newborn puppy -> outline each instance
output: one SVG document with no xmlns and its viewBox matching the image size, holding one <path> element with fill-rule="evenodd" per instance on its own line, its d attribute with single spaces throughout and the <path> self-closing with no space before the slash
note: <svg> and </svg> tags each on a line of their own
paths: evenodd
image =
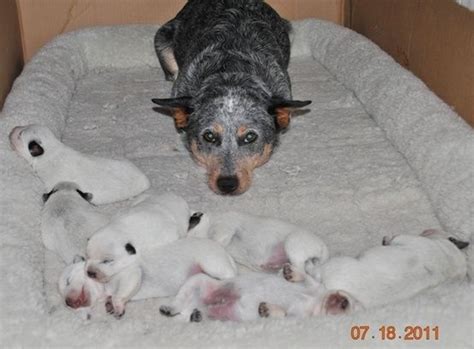
<svg viewBox="0 0 474 349">
<path fill-rule="evenodd" d="M 174 241 L 186 235 L 188 229 L 190 214 L 188 204 L 180 197 L 170 193 L 162 195 L 145 195 L 139 199 L 124 213 L 113 217 L 108 225 L 96 232 L 90 239 L 87 245 L 87 272 L 90 277 L 104 283 L 108 282 L 110 278 L 125 268 L 138 263 L 140 257 L 146 252 Z"/>
<path fill-rule="evenodd" d="M 239 212 L 225 212 L 227 213 L 205 214 L 197 213 L 193 215 L 195 221 L 200 220 L 199 223 L 195 222 L 195 227 L 190 230 L 188 235 L 195 236 L 208 237 L 222 244 L 234 259 L 240 264 L 257 271 L 275 272 L 281 269 L 285 263 L 290 262 L 296 270 L 303 272 L 306 263 L 321 263 L 327 260 L 329 254 L 327 247 L 323 241 L 313 233 L 295 225 L 277 219 L 255 216 Z"/>
<path fill-rule="evenodd" d="M 142 255 L 137 266 L 132 266 L 121 271 L 113 276 L 110 281 L 104 284 L 86 276 L 85 262 L 79 262 L 73 267 L 67 267 L 60 280 L 60 292 L 69 307 L 87 307 L 86 311 L 90 313 L 96 302 L 105 299 L 106 310 L 119 319 L 124 313 L 126 303 L 130 300 L 137 300 L 158 297 L 174 296 L 190 276 L 201 273 L 205 273 L 215 278 L 224 279 L 233 278 L 236 274 L 236 267 L 233 260 L 219 244 L 207 239 L 185 238 L 149 251 Z M 68 289 L 64 286 L 68 278 L 70 282 Z M 104 291 L 102 293 L 94 292 L 97 288 Z"/>
<path fill-rule="evenodd" d="M 47 127 L 37 125 L 22 126 L 15 127 L 9 135 L 11 147 L 30 164 L 35 172 L 44 183 L 48 192 L 58 183 L 65 181 L 75 182 L 83 191 L 95 193 L 92 202 L 96 204 L 104 204 L 124 200 L 137 195 L 151 187 L 148 179 L 134 164 L 127 160 L 116 160 L 102 158 L 78 152 L 61 143 Z"/>
<path fill-rule="evenodd" d="M 313 270 L 306 270 L 329 289 L 343 290 L 355 298 L 365 307 L 369 307 L 387 304 L 409 298 L 428 288 L 433 287 L 450 280 L 459 279 L 466 275 L 466 257 L 459 249 L 466 247 L 469 243 L 462 242 L 439 231 L 433 230 L 428 230 L 419 235 L 398 235 L 392 238 L 384 238 L 383 245 L 369 249 L 356 258 L 346 257 L 337 257 L 329 259 L 325 264 L 315 266 Z M 292 273 L 283 273 L 287 278 L 292 279 Z"/>
<path fill-rule="evenodd" d="M 302 317 L 330 314 L 341 314 L 351 311 L 352 307 L 357 306 L 357 302 L 344 292 L 334 291 L 327 291 L 322 285 L 307 277 L 304 282 L 296 283 L 287 282 L 282 278 L 272 274 L 252 272 L 241 275 L 229 280 L 216 280 L 204 274 L 195 275 L 186 282 L 172 301 L 170 305 L 165 305 L 160 308 L 160 313 L 165 316 L 174 317 L 183 321 L 199 322 L 204 318 L 215 320 L 247 321 L 257 319 L 261 317 L 283 317 L 287 316 Z"/>
<path fill-rule="evenodd" d="M 85 258 L 78 256 L 76 256 L 71 264 L 66 267 L 60 276 L 58 284 L 59 292 L 67 306 L 75 310 L 85 319 L 90 319 L 92 313 L 93 313 L 96 306 L 101 300 L 105 300 L 107 294 L 105 285 L 87 277 L 85 270 Z"/>
<path fill-rule="evenodd" d="M 93 199 L 93 194 L 83 192 L 75 183 L 67 182 L 60 182 L 48 193 L 43 195 L 44 206 L 42 210 L 41 225 L 42 239 L 45 247 L 54 252 L 67 264 L 72 263 L 75 256 L 80 255 L 85 251 L 87 240 L 95 231 L 106 225 L 109 221 L 108 217 L 98 212 L 96 208 L 89 202 Z"/>
</svg>

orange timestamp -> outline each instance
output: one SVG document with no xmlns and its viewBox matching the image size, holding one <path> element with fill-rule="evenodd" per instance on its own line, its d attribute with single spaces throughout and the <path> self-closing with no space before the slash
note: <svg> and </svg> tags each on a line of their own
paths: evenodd
<svg viewBox="0 0 474 349">
<path fill-rule="evenodd" d="M 399 340 L 410 341 L 433 340 L 439 340 L 440 336 L 440 331 L 439 326 L 430 326 L 408 325 L 401 329 L 391 325 L 382 325 L 375 331 L 368 325 L 353 325 L 350 330 L 350 339 L 360 341 L 377 339 L 380 340 Z"/>
</svg>

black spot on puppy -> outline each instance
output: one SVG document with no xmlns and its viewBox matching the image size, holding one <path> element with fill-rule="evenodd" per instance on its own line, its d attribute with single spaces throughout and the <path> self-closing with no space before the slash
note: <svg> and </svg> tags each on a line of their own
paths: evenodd
<svg viewBox="0 0 474 349">
<path fill-rule="evenodd" d="M 460 249 L 463 249 L 469 246 L 469 242 L 462 241 L 454 238 L 453 237 L 449 237 L 448 240 L 450 241 Z"/>
<path fill-rule="evenodd" d="M 203 213 L 201 212 L 196 212 L 190 217 L 189 222 L 188 230 L 190 230 L 192 229 L 200 223 L 201 218 L 203 215 Z"/>
<path fill-rule="evenodd" d="M 128 253 L 128 254 L 132 255 L 136 254 L 136 250 L 132 244 L 128 243 L 125 246 L 125 248 Z"/>
<path fill-rule="evenodd" d="M 85 200 L 89 202 L 91 202 L 92 198 L 93 198 L 93 194 L 91 193 L 87 193 L 80 191 L 82 190 L 76 189 L 77 193 Z"/>
<path fill-rule="evenodd" d="M 32 157 L 36 157 L 40 156 L 44 153 L 44 149 L 35 141 L 31 141 L 28 145 L 28 148 L 30 153 Z"/>
</svg>

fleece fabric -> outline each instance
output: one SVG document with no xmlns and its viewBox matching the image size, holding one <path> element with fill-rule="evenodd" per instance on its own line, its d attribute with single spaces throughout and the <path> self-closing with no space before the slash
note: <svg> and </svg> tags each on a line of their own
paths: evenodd
<svg viewBox="0 0 474 349">
<path fill-rule="evenodd" d="M 350 30 L 324 21 L 307 20 L 294 23 L 292 55 L 290 67 L 294 99 L 314 101 L 307 110 L 292 119 L 290 130 L 281 136 L 281 143 L 268 163 L 255 171 L 253 184 L 248 192 L 236 197 L 216 196 L 207 186 L 205 173 L 192 160 L 176 132 L 171 118 L 154 111 L 151 98 L 169 96 L 171 84 L 165 80 L 153 49 L 153 37 L 158 26 L 124 26 L 87 29 L 63 35 L 44 47 L 27 65 L 15 83 L 0 118 L 0 273 L 1 347 L 66 347 L 273 347 L 369 348 L 392 347 L 428 348 L 433 347 L 468 348 L 473 346 L 473 284 L 468 279 L 435 288 L 405 301 L 344 316 L 301 319 L 261 320 L 250 323 L 213 322 L 184 324 L 162 317 L 157 309 L 163 300 L 155 299 L 129 303 L 125 317 L 119 321 L 103 313 L 87 322 L 66 308 L 57 293 L 57 277 L 64 266 L 43 247 L 39 228 L 43 186 L 25 162 L 10 149 L 7 135 L 14 126 L 35 123 L 47 126 L 66 144 L 80 151 L 113 158 L 126 156 L 144 171 L 157 191 L 171 191 L 183 196 L 195 210 L 236 210 L 281 218 L 306 227 L 326 241 L 332 255 L 356 255 L 367 248 L 380 244 L 384 235 L 403 233 L 418 234 L 426 228 L 442 228 L 472 242 L 474 201 L 474 135 L 472 129 L 448 106 L 427 89 L 425 85 L 371 42 Z M 405 326 L 439 326 L 439 340 L 403 341 Z M 351 340 L 351 326 L 370 325 L 366 340 Z M 396 326 L 398 336 L 393 340 L 382 340 L 378 328 L 385 325 Z M 129 203 L 118 203 L 99 207 L 111 215 Z M 467 252 L 472 273 L 472 251 L 471 247 Z"/>
</svg>

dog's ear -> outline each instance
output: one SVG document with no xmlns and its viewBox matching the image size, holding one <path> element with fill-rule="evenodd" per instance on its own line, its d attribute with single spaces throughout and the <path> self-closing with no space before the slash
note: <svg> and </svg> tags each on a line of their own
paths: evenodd
<svg viewBox="0 0 474 349">
<path fill-rule="evenodd" d="M 57 190 L 58 189 L 53 189 L 48 193 L 46 193 L 42 195 L 43 204 L 44 203 L 46 203 L 51 195 L 55 193 Z"/>
<path fill-rule="evenodd" d="M 132 244 L 131 243 L 127 243 L 125 246 L 125 250 L 129 253 L 128 254 L 132 255 L 136 254 L 136 250 Z"/>
<path fill-rule="evenodd" d="M 176 128 L 182 130 L 186 128 L 188 124 L 188 116 L 194 111 L 191 104 L 192 100 L 192 97 L 182 97 L 163 99 L 157 99 L 159 98 L 152 99 L 152 102 L 160 106 L 171 110 L 173 114 L 174 119 Z"/>
<path fill-rule="evenodd" d="M 457 239 L 453 237 L 449 237 L 448 240 L 452 242 L 452 243 L 458 247 L 458 249 L 463 249 L 469 246 L 469 242 L 465 241 L 462 241 Z"/>
<path fill-rule="evenodd" d="M 89 202 L 91 202 L 93 198 L 93 194 L 92 193 L 84 192 L 80 191 L 82 190 L 76 189 L 77 193 L 85 200 Z"/>
<path fill-rule="evenodd" d="M 291 117 L 292 110 L 303 107 L 308 105 L 312 102 L 308 100 L 307 101 L 289 100 L 284 99 L 277 97 L 272 97 L 268 109 L 268 114 L 275 116 L 275 123 L 278 130 L 282 130 L 286 129 L 289 125 Z"/>
</svg>

